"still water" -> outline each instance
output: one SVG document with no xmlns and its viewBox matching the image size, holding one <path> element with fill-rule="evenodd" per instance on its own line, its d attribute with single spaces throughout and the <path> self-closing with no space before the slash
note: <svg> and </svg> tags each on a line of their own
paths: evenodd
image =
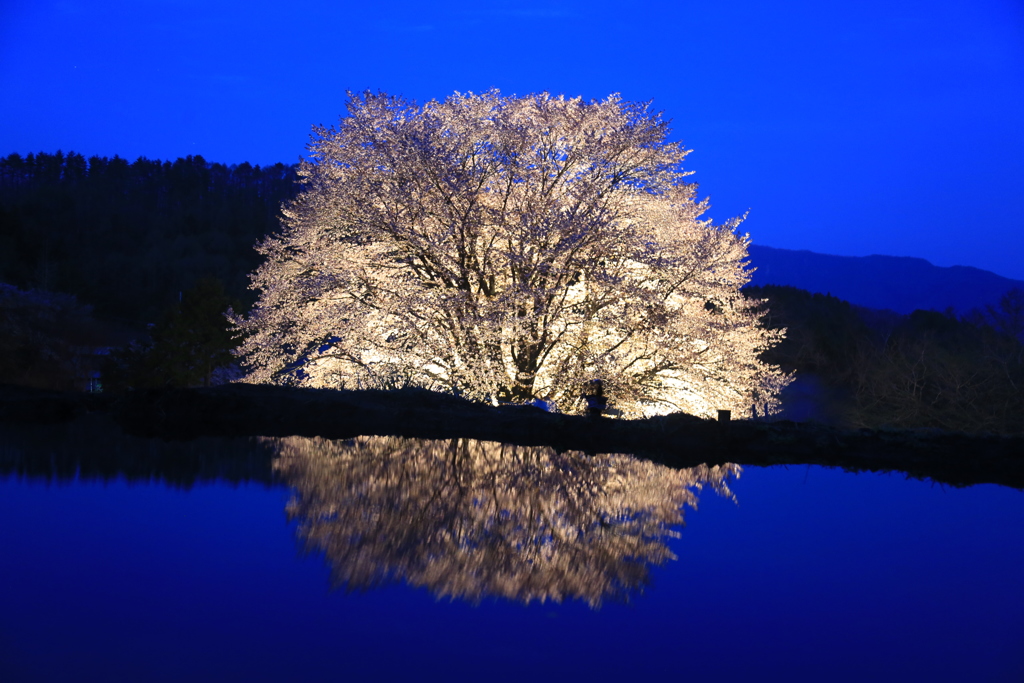
<svg viewBox="0 0 1024 683">
<path fill-rule="evenodd" d="M 343 441 L 298 438 L 168 443 L 130 439 L 95 425 L 0 432 L 0 681 L 95 681 L 640 680 L 1023 681 L 1024 677 L 1024 493 L 993 485 L 953 490 L 896 475 L 853 474 L 813 467 L 669 469 L 623 455 L 596 456 L 462 440 L 437 442 L 370 437 Z"/>
</svg>

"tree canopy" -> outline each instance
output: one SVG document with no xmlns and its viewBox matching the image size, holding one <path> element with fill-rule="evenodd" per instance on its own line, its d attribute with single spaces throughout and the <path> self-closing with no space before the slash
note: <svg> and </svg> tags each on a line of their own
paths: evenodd
<svg viewBox="0 0 1024 683">
<path fill-rule="evenodd" d="M 708 415 L 719 409 L 771 412 L 787 376 L 757 357 L 782 337 L 759 324 L 758 302 L 748 301 L 739 290 L 746 282 L 747 237 L 736 233 L 740 218 L 717 225 L 700 217 L 708 207 L 681 164 L 689 151 L 669 138 L 669 124 L 645 104 L 620 100 L 587 101 L 543 94 L 508 97 L 494 92 L 458 95 L 420 105 L 383 94 L 350 95 L 346 115 L 335 128 L 316 127 L 299 175 L 305 189 L 284 208 L 284 228 L 257 247 L 266 259 L 251 278 L 260 298 L 248 317 L 234 317 L 249 381 L 345 388 L 377 388 L 415 384 L 492 402 L 540 399 L 577 411 L 582 384 L 599 377 L 614 406 L 628 416 L 679 411 Z"/>
</svg>

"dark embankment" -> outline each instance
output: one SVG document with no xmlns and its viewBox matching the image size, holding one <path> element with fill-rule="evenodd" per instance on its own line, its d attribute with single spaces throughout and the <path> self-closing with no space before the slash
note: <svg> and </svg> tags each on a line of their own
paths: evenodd
<svg viewBox="0 0 1024 683">
<path fill-rule="evenodd" d="M 172 389 L 137 392 L 119 396 L 42 392 L 6 387 L 0 388 L 0 422 L 19 424 L 62 424 L 82 415 L 110 416 L 127 435 L 179 440 L 203 437 L 280 436 L 296 435 L 347 438 L 359 435 L 389 435 L 426 438 L 470 438 L 528 445 L 546 445 L 566 450 L 631 453 L 675 468 L 729 462 L 752 466 L 816 464 L 856 471 L 896 471 L 957 486 L 993 483 L 1024 489 L 1024 438 L 929 431 L 842 430 L 812 423 L 738 421 L 721 423 L 680 414 L 640 420 L 599 419 L 547 413 L 534 407 L 492 407 L 422 390 L 383 391 L 335 391 L 236 384 L 206 389 Z"/>
</svg>

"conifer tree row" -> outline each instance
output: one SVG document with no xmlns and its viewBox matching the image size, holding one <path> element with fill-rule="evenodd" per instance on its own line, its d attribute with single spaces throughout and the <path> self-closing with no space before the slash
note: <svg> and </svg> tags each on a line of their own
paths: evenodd
<svg viewBox="0 0 1024 683">
<path fill-rule="evenodd" d="M 140 158 L 133 162 L 119 157 L 91 157 L 61 152 L 0 157 L 0 281 L 17 287 L 75 294 L 82 303 L 92 305 L 99 317 L 117 319 L 138 327 L 155 321 L 164 310 L 205 276 L 221 280 L 230 296 L 247 299 L 247 274 L 259 261 L 253 245 L 265 235 L 277 229 L 280 203 L 294 195 L 295 168 L 280 163 L 262 167 L 245 163 L 227 166 L 194 155 L 171 162 Z"/>
</svg>

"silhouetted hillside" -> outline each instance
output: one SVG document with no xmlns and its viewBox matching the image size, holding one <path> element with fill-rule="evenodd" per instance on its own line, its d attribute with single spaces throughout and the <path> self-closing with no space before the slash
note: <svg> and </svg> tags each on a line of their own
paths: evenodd
<svg viewBox="0 0 1024 683">
<path fill-rule="evenodd" d="M 102 360 L 102 385 L 110 391 L 215 383 L 232 359 L 228 352 L 234 343 L 221 313 L 230 305 L 243 310 L 252 297 L 247 276 L 262 260 L 252 246 L 277 229 L 281 203 L 292 198 L 298 188 L 294 167 L 278 164 L 266 167 L 209 163 L 197 155 L 172 162 L 95 157 L 59 153 L 0 158 L 0 285 L 0 326 L 0 381 L 50 390 L 92 387 Z M 757 270 L 746 294 L 768 302 L 766 325 L 787 329 L 786 341 L 765 353 L 766 360 L 796 374 L 797 380 L 783 395 L 784 417 L 801 420 L 811 418 L 845 427 L 917 427 L 1024 434 L 1024 283 L 971 267 L 939 268 L 922 259 L 883 256 L 843 257 L 751 245 L 751 263 Z M 114 341 L 112 320 L 141 339 L 127 348 L 109 349 L 127 341 Z"/>
<path fill-rule="evenodd" d="M 203 277 L 221 280 L 228 295 L 247 303 L 251 298 L 247 276 L 261 260 L 252 246 L 277 229 L 281 203 L 292 198 L 298 189 L 294 167 L 278 164 L 266 167 L 210 163 L 198 156 L 170 161 L 92 157 L 57 152 L 0 158 L 0 280 L 21 288 L 71 293 L 105 319 L 116 318 L 136 326 L 151 322 Z M 971 267 L 938 267 L 918 258 L 882 256 L 846 257 L 750 245 L 751 264 L 756 268 L 751 285 L 788 285 L 813 292 L 828 293 L 860 306 L 906 313 L 919 309 L 944 311 L 951 306 L 960 314 L 995 303 L 1012 287 L 1024 288 L 1024 283 Z"/>
<path fill-rule="evenodd" d="M 787 329 L 786 338 L 776 347 L 761 354 L 764 360 L 796 374 L 796 381 L 782 393 L 783 418 L 799 420 L 813 419 L 849 428 L 928 428 L 972 432 L 1024 433 L 1024 329 L 1024 290 L 1017 290 L 1002 297 L 998 305 L 961 317 L 923 309 L 907 314 L 862 308 L 831 296 L 786 286 L 745 287 L 744 294 L 767 302 L 768 313 L 763 322 L 769 327 Z"/>
<path fill-rule="evenodd" d="M 295 195 L 295 167 L 278 164 L 267 166 L 211 164 L 198 155 L 171 161 L 93 157 L 58 152 L 0 157 L 0 280 L 23 289 L 73 294 L 81 303 L 93 306 L 98 317 L 141 327 L 154 321 L 202 278 L 219 279 L 228 295 L 243 301 L 249 296 L 247 276 L 262 260 L 252 247 L 264 236 L 279 229 L 278 217 L 282 201 Z"/>
<path fill-rule="evenodd" d="M 997 302 L 1003 294 L 1015 287 L 1024 288 L 1024 281 L 1009 279 L 988 271 L 966 266 L 940 267 L 920 258 L 884 256 L 851 257 L 822 254 L 804 250 L 788 250 L 752 244 L 749 248 L 751 263 L 757 269 L 751 281 L 750 286 L 786 285 L 816 293 L 829 294 L 859 306 L 908 313 L 921 309 L 943 311 L 950 307 L 960 314 Z"/>
</svg>

